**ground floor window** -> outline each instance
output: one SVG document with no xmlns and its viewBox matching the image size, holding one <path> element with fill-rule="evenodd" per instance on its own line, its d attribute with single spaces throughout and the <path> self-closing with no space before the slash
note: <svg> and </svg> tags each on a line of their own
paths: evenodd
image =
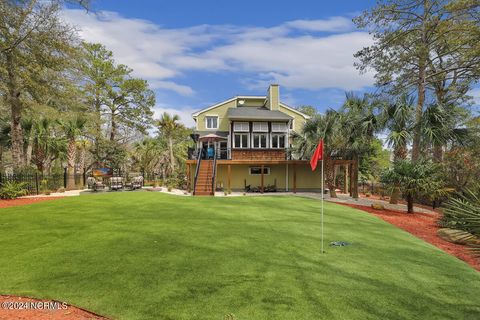
<svg viewBox="0 0 480 320">
<path fill-rule="evenodd" d="M 249 135 L 244 133 L 237 133 L 235 134 L 234 135 L 234 148 L 247 148 L 249 147 L 248 143 L 248 139 Z"/>
<path fill-rule="evenodd" d="M 271 148 L 285 148 L 285 135 L 283 134 L 272 134 L 271 137 Z"/>
<path fill-rule="evenodd" d="M 267 134 L 253 134 L 253 148 L 267 148 Z"/>
<path fill-rule="evenodd" d="M 249 174 L 252 175 L 261 175 L 262 173 L 262 168 L 260 167 L 250 167 L 249 170 Z M 268 167 L 263 167 L 263 174 L 265 175 L 269 175 L 270 173 L 270 168 Z"/>
</svg>

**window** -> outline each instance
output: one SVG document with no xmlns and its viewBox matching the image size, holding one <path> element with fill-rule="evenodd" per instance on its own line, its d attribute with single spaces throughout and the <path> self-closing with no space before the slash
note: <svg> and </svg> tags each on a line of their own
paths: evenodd
<svg viewBox="0 0 480 320">
<path fill-rule="evenodd" d="M 248 148 L 248 140 L 249 134 L 243 133 L 237 133 L 235 134 L 234 135 L 234 148 Z"/>
<path fill-rule="evenodd" d="M 256 132 L 268 132 L 268 123 L 266 122 L 254 122 L 253 125 L 253 131 Z"/>
<path fill-rule="evenodd" d="M 234 131 L 239 132 L 249 132 L 249 123 L 247 122 L 234 122 Z"/>
<path fill-rule="evenodd" d="M 262 168 L 260 167 L 250 167 L 249 170 L 249 174 L 252 175 L 261 175 L 262 173 Z M 270 168 L 268 167 L 264 167 L 263 170 L 263 174 L 265 175 L 269 175 L 270 173 Z"/>
<path fill-rule="evenodd" d="M 273 122 L 272 125 L 272 132 L 286 132 L 287 130 L 287 125 L 288 124 L 284 123 Z"/>
<path fill-rule="evenodd" d="M 285 135 L 283 134 L 272 134 L 271 137 L 271 148 L 276 148 L 280 149 L 281 148 L 285 148 Z"/>
<path fill-rule="evenodd" d="M 267 148 L 267 134 L 253 134 L 253 148 Z"/>
<path fill-rule="evenodd" d="M 207 116 L 205 117 L 206 127 L 208 129 L 218 129 L 218 116 Z"/>
</svg>

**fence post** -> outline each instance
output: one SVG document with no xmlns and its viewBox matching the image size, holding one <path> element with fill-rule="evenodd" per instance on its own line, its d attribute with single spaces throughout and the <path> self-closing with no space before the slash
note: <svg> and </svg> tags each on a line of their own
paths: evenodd
<svg viewBox="0 0 480 320">
<path fill-rule="evenodd" d="M 39 187 L 38 178 L 38 174 L 39 173 L 35 172 L 35 183 L 36 193 L 38 196 L 39 192 Z"/>
<path fill-rule="evenodd" d="M 67 167 L 64 167 L 64 187 L 66 190 L 67 186 Z"/>
</svg>

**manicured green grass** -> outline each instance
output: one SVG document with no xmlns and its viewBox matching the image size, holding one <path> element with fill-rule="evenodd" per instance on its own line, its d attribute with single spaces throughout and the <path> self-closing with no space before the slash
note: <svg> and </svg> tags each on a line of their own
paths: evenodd
<svg viewBox="0 0 480 320">
<path fill-rule="evenodd" d="M 232 319 L 330 319 L 480 319 L 480 274 L 461 261 L 367 213 L 334 204 L 325 204 L 326 242 L 341 240 L 354 243 L 347 247 L 328 248 L 325 255 L 320 254 L 320 232 L 319 201 L 294 197 L 239 197 L 235 198 L 177 197 L 148 192 L 124 192 L 83 196 L 0 210 L 0 294 L 16 294 L 64 301 L 116 319 L 224 319 L 225 315 L 233 314 Z"/>
</svg>

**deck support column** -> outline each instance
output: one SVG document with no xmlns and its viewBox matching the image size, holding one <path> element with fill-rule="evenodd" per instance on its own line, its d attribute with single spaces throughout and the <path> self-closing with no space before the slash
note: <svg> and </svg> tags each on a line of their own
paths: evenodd
<svg viewBox="0 0 480 320">
<path fill-rule="evenodd" d="M 191 183 L 190 168 L 190 164 L 188 164 L 186 165 L 186 169 L 187 185 L 187 192 L 188 192 L 192 191 L 190 190 L 191 186 L 190 188 Z"/>
<path fill-rule="evenodd" d="M 262 163 L 261 168 L 261 190 L 260 190 L 263 195 L 264 191 L 264 166 Z"/>
<path fill-rule="evenodd" d="M 228 179 L 227 177 L 228 188 L 228 192 L 230 195 L 231 191 L 231 166 L 232 165 L 228 164 L 227 169 L 227 173 Z"/>
<path fill-rule="evenodd" d="M 297 186 L 296 181 L 296 164 L 293 164 L 293 193 L 296 193 L 297 190 L 296 189 Z"/>
</svg>

